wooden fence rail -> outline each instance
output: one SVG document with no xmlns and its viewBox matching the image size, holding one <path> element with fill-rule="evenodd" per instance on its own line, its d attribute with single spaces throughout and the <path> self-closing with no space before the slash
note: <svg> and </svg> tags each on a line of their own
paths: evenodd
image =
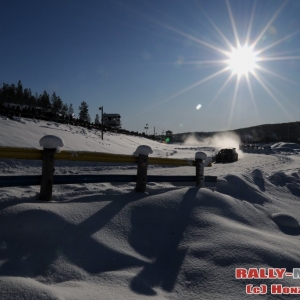
<svg viewBox="0 0 300 300">
<path fill-rule="evenodd" d="M 216 182 L 217 176 L 204 176 L 204 168 L 209 162 L 205 153 L 201 152 L 196 152 L 194 160 L 148 157 L 148 155 L 152 153 L 152 149 L 148 146 L 139 146 L 133 155 L 125 155 L 79 151 L 62 151 L 58 153 L 57 149 L 65 144 L 62 139 L 54 136 L 45 136 L 40 140 L 40 144 L 45 150 L 41 150 L 28 148 L 0 147 L 0 158 L 11 159 L 43 160 L 42 171 L 42 175 L 30 176 L 0 176 L 0 187 L 26 186 L 35 185 L 41 185 L 40 194 L 40 200 L 50 201 L 52 196 L 52 188 L 53 184 L 97 183 L 104 182 L 136 182 L 136 191 L 141 192 L 145 191 L 147 182 L 196 182 L 196 186 L 204 186 L 204 182 Z M 137 175 L 54 175 L 54 160 L 98 162 L 103 163 L 109 162 L 112 163 L 120 163 L 137 164 Z M 187 166 L 196 167 L 196 176 L 147 176 L 147 168 L 149 164 L 154 165 Z"/>
<path fill-rule="evenodd" d="M 137 182 L 137 175 L 117 175 L 113 174 L 109 175 L 86 175 L 53 175 L 53 185 L 66 184 L 98 183 L 109 182 Z M 33 186 L 40 185 L 42 176 L 40 175 L 34 175 L 30 176 L 22 175 L 20 176 L 0 176 L 0 187 L 6 187 L 29 186 Z M 196 176 L 189 176 L 185 175 L 179 176 L 152 175 L 151 175 L 147 175 L 147 182 L 196 182 Z M 217 178 L 216 176 L 205 176 L 205 182 L 216 182 Z"/>
</svg>

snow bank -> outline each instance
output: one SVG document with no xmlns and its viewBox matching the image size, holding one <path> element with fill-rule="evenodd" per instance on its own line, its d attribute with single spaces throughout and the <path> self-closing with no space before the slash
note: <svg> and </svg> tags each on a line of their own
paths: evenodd
<svg viewBox="0 0 300 300">
<path fill-rule="evenodd" d="M 276 214 L 272 214 L 272 218 L 277 225 L 278 223 L 278 225 L 290 228 L 299 228 L 299 223 L 296 219 L 296 218 L 289 214 L 283 213 L 274 213 Z"/>
<path fill-rule="evenodd" d="M 87 299 L 175 299 L 245 299 L 245 284 L 257 284 L 257 280 L 235 280 L 235 268 L 267 268 L 274 267 L 285 268 L 289 271 L 299 266 L 300 206 L 300 158 L 296 156 L 245 154 L 244 160 L 231 164 L 219 164 L 205 170 L 205 174 L 219 175 L 214 189 L 198 188 L 177 183 L 148 183 L 146 193 L 135 193 L 135 183 L 112 183 L 56 185 L 53 190 L 53 201 L 45 203 L 38 200 L 39 186 L 0 188 L 0 299 L 64 300 Z M 0 143 L 5 146 L 38 146 L 38 139 L 47 134 L 59 133 L 69 150 L 80 150 L 132 154 L 138 146 L 148 144 L 148 139 L 106 133 L 104 142 L 99 139 L 99 132 L 60 124 L 28 121 L 24 124 L 10 120 L 1 120 Z M 112 165 L 103 167 L 93 163 L 79 163 L 71 161 L 55 167 L 55 174 L 108 173 L 108 169 L 116 174 L 126 174 L 132 170 Z M 0 172 L 5 175 L 31 174 L 33 169 L 40 175 L 41 165 L 34 161 L 0 160 Z M 195 175 L 195 168 L 183 167 L 155 168 L 150 171 L 158 175 Z M 149 140 L 149 146 L 158 157 L 172 152 L 174 145 L 160 144 Z M 195 149 L 177 149 L 173 156 L 195 159 Z M 288 276 L 279 281 L 284 286 L 294 286 L 296 281 Z M 278 281 L 260 279 L 259 283 L 269 286 Z"/>
<path fill-rule="evenodd" d="M 273 151 L 274 151 L 278 154 L 283 154 L 292 155 L 296 154 L 296 155 L 300 153 L 300 145 L 295 143 L 285 143 L 281 142 L 275 144 L 271 147 Z"/>
<path fill-rule="evenodd" d="M 277 143 L 271 146 L 273 147 L 270 148 L 275 149 L 273 148 L 277 149 L 284 148 L 289 148 L 293 150 L 298 150 L 296 149 L 300 150 L 300 145 L 295 143 L 288 143 L 280 142 L 278 143 Z"/>
<path fill-rule="evenodd" d="M 80 296 L 86 299 L 142 299 L 151 296 L 158 299 L 183 299 L 188 295 L 188 299 L 198 299 L 200 294 L 202 299 L 242 299 L 245 295 L 245 283 L 236 280 L 234 276 L 236 267 L 260 267 L 280 266 L 289 269 L 299 265 L 299 243 L 283 232 L 280 227 L 274 227 L 274 223 L 295 228 L 297 220 L 293 218 L 290 212 L 268 216 L 274 204 L 270 194 L 261 192 L 251 181 L 251 177 L 230 175 L 224 178 L 225 186 L 218 186 L 216 191 L 191 187 L 177 187 L 167 184 L 154 184 L 149 187 L 148 193 L 140 194 L 133 192 L 134 184 L 119 185 L 105 184 L 64 186 L 55 192 L 63 195 L 58 202 L 44 203 L 33 200 L 34 190 L 29 188 L 25 198 L 15 198 L 13 203 L 6 201 L 6 197 L 1 194 L 0 203 L 0 236 L 7 246 L 0 249 L 1 264 L 0 298 L 11 299 L 27 295 L 31 299 L 76 299 Z M 293 279 L 284 278 L 280 284 L 293 285 Z M 294 209 L 299 208 L 299 203 L 294 202 Z M 21 189 L 10 191 L 17 195 Z M 270 285 L 268 280 L 260 282 Z"/>
</svg>

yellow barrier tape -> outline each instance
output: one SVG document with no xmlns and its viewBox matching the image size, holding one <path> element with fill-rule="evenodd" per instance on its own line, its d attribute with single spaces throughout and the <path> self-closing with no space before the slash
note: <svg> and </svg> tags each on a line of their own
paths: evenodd
<svg viewBox="0 0 300 300">
<path fill-rule="evenodd" d="M 30 148 L 20 148 L 4 147 L 0 147 L 0 157 L 3 158 L 21 159 L 36 160 L 42 160 L 42 155 L 43 151 L 41 150 Z"/>
<path fill-rule="evenodd" d="M 186 166 L 194 166 L 195 164 L 195 162 L 190 160 L 178 159 L 161 158 L 155 157 L 148 157 L 148 164 L 150 164 L 155 165 L 153 164 L 162 165 L 169 165 Z"/>
<path fill-rule="evenodd" d="M 123 163 L 137 163 L 137 156 L 103 153 L 96 152 L 74 151 L 62 151 L 59 153 L 55 153 L 55 160 L 81 161 L 100 162 Z M 0 157 L 3 158 L 17 159 L 36 160 L 42 160 L 43 149 L 41 150 L 30 148 L 22 148 L 4 147 L 0 147 Z M 163 165 L 186 166 L 195 166 L 195 161 L 191 160 L 177 159 L 164 158 L 152 157 L 148 157 L 148 164 L 153 165 Z"/>
<path fill-rule="evenodd" d="M 55 154 L 55 159 L 60 160 L 82 161 L 101 162 L 106 162 L 125 163 L 137 163 L 137 158 L 134 156 L 127 155 L 123 155 L 104 153 L 91 152 L 75 151 L 63 151 Z"/>
</svg>

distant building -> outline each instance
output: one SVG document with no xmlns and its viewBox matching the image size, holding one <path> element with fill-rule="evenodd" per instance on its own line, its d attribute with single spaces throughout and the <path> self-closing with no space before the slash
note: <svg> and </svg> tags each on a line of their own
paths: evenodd
<svg viewBox="0 0 300 300">
<path fill-rule="evenodd" d="M 172 131 L 168 130 L 165 132 L 165 142 L 170 143 L 168 142 L 172 142 L 173 138 L 173 134 Z"/>
<path fill-rule="evenodd" d="M 172 131 L 168 130 L 169 131 L 166 131 L 165 135 L 166 133 L 166 137 L 172 137 L 173 135 Z"/>
<path fill-rule="evenodd" d="M 120 114 L 108 114 L 104 113 L 103 116 L 103 124 L 106 126 L 112 127 L 117 129 L 121 128 L 121 118 Z"/>
</svg>

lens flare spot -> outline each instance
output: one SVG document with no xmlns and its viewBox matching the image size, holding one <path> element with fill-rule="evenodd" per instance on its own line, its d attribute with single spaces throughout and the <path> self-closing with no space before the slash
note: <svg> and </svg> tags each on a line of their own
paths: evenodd
<svg viewBox="0 0 300 300">
<path fill-rule="evenodd" d="M 176 69 L 177 68 L 181 67 L 181 66 L 184 62 L 184 57 L 183 56 L 179 56 L 175 64 Z"/>
<path fill-rule="evenodd" d="M 196 107 L 197 111 L 198 110 L 203 106 L 200 104 L 198 104 Z"/>
<path fill-rule="evenodd" d="M 277 30 L 274 26 L 270 26 L 268 31 L 273 35 L 276 35 L 277 34 Z"/>
</svg>

